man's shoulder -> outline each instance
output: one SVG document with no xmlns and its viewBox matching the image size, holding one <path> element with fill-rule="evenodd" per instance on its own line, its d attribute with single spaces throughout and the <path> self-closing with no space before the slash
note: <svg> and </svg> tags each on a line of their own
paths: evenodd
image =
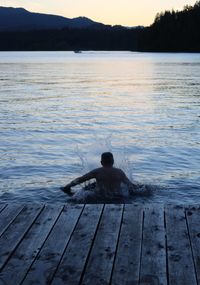
<svg viewBox="0 0 200 285">
<path fill-rule="evenodd" d="M 90 173 L 98 173 L 103 170 L 102 169 L 101 167 L 100 167 L 98 168 L 96 168 L 90 171 Z"/>
<path fill-rule="evenodd" d="M 113 169 L 117 170 L 116 171 L 122 172 L 124 171 L 120 168 L 113 167 Z"/>
<path fill-rule="evenodd" d="M 113 167 L 113 170 L 116 172 L 120 174 L 124 174 L 124 171 L 123 170 L 119 168 Z"/>
</svg>

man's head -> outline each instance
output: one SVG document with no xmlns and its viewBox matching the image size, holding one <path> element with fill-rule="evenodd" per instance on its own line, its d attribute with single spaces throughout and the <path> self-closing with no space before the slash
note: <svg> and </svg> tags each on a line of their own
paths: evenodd
<svg viewBox="0 0 200 285">
<path fill-rule="evenodd" d="M 102 153 L 101 158 L 101 162 L 102 166 L 106 166 L 109 167 L 113 166 L 114 162 L 113 154 L 110 152 L 104 152 L 106 153 Z"/>
</svg>

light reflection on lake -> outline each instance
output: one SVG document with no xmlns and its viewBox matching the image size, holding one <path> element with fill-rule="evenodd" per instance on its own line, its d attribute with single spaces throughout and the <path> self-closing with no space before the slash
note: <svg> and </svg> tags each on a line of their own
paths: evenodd
<svg viewBox="0 0 200 285">
<path fill-rule="evenodd" d="M 152 185 L 156 189 L 151 197 L 137 197 L 133 200 L 137 202 L 174 202 L 187 203 L 200 202 L 200 97 L 200 54 L 185 54 L 113 52 L 84 52 L 78 55 L 71 52 L 0 52 L 0 152 L 1 158 L 0 167 L 1 199 L 5 201 L 14 200 L 25 201 L 29 200 L 42 201 L 66 201 L 66 196 L 59 191 L 59 187 L 74 178 L 99 165 L 99 155 L 106 150 L 111 150 L 116 158 L 116 165 L 122 167 L 132 179 L 143 184 Z"/>
</svg>

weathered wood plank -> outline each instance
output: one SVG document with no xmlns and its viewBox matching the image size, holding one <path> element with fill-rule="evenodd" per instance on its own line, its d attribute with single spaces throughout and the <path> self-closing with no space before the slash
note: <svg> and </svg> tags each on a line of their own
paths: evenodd
<svg viewBox="0 0 200 285">
<path fill-rule="evenodd" d="M 186 221 L 184 208 L 178 206 L 173 207 L 167 207 L 165 211 L 166 221 L 167 244 L 168 258 L 168 271 L 169 285 L 197 285 L 194 266 L 191 249 L 187 226 Z"/>
<path fill-rule="evenodd" d="M 84 266 L 93 241 L 99 220 L 103 209 L 103 205 L 86 205 L 84 210 L 81 216 L 69 243 L 66 250 L 52 283 L 52 285 L 57 285 L 66 284 L 75 285 L 79 284 L 79 283 Z"/>
<path fill-rule="evenodd" d="M 113 265 L 117 244 L 121 224 L 123 209 L 123 205 L 114 205 L 105 205 L 103 213 L 95 239 L 94 243 L 86 268 L 83 278 L 82 285 L 93 284 L 98 285 L 102 285 L 109 284 L 110 282 Z"/>
<path fill-rule="evenodd" d="M 0 215 L 0 237 L 6 229 L 13 221 L 16 217 L 22 210 L 24 206 L 23 204 L 21 205 L 15 205 L 9 204 L 2 212 Z"/>
<path fill-rule="evenodd" d="M 134 285 L 138 284 L 139 280 L 140 259 L 141 253 L 142 232 L 143 224 L 143 206 L 125 205 L 120 236 L 118 246 L 114 268 L 112 276 L 112 280 L 111 284 L 114 285 L 130 285 L 130 284 Z"/>
<path fill-rule="evenodd" d="M 6 204 L 0 205 L 0 285 L 14 285 L 23 284 L 28 285 L 41 284 L 64 285 L 62 284 L 76 285 L 80 284 L 85 285 L 89 284 L 102 285 L 110 284 L 115 285 L 148 285 L 195 285 L 200 284 L 200 207 L 196 206 L 185 209 L 179 206 L 175 207 L 166 207 L 165 214 L 163 208 L 156 205 L 148 205 L 144 211 L 144 220 L 142 206 L 130 205 L 102 205 L 66 205 L 62 211 L 62 206 L 55 207 L 50 205 L 45 207 L 38 205 L 29 206 Z M 168 284 L 166 277 L 168 273 Z M 165 229 L 164 216 L 166 223 Z M 165 240 L 165 232 L 167 235 Z"/>
<path fill-rule="evenodd" d="M 140 283 L 138 284 L 145 285 L 149 284 L 154 285 L 167 285 L 166 255 L 165 232 L 164 215 L 164 211 L 163 207 L 159 207 L 159 204 L 154 206 L 150 206 L 145 209 L 144 216 L 143 237 L 142 244 L 142 248 L 140 276 Z"/>
<path fill-rule="evenodd" d="M 42 209 L 43 206 L 37 206 L 25 206 L 20 213 L 16 218 L 4 232 L 0 238 L 0 271 L 8 259 L 19 243 L 23 238 L 25 234 L 31 226 L 34 221 L 37 217 Z"/>
<path fill-rule="evenodd" d="M 198 284 L 200 284 L 200 206 L 195 206 L 197 207 L 191 207 L 190 209 L 186 210 L 186 215 L 188 226 L 190 239 L 193 253 L 194 261 L 195 265 Z"/>
<path fill-rule="evenodd" d="M 67 205 L 63 210 L 53 229 L 45 243 L 27 275 L 22 284 L 32 285 L 37 284 L 50 284 L 51 281 L 59 263 L 63 253 L 69 241 L 75 226 L 78 220 L 84 206 L 82 205 L 77 205 L 71 206 Z"/>
<path fill-rule="evenodd" d="M 48 235 L 60 213 L 63 207 L 64 206 L 46 206 L 37 218 L 31 228 L 26 234 L 14 253 L 5 266 L 3 270 L 0 274 L 0 284 L 2 281 L 6 284 L 10 284 L 14 281 L 14 285 L 20 284 L 24 278 L 28 270 L 38 253 Z"/>
</svg>

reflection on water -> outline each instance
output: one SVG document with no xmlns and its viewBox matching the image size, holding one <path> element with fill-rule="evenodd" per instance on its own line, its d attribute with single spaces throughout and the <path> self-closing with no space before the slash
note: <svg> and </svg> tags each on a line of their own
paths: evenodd
<svg viewBox="0 0 200 285">
<path fill-rule="evenodd" d="M 68 52 L 0 52 L 0 155 L 1 159 L 0 166 L 1 200 L 6 201 L 10 200 L 63 201 L 69 199 L 59 190 L 60 186 L 99 165 L 100 154 L 104 151 L 110 150 L 114 153 L 116 160 L 116 166 L 121 167 L 127 173 L 130 178 L 138 183 L 154 187 L 155 191 L 150 197 L 136 196 L 131 200 L 139 202 L 149 201 L 158 202 L 175 202 L 186 203 L 199 202 L 200 179 L 199 170 L 200 158 L 199 154 L 200 128 L 200 115 L 199 111 L 200 101 L 200 54 L 161 54 L 121 52 L 87 52 L 80 54 Z"/>
</svg>

